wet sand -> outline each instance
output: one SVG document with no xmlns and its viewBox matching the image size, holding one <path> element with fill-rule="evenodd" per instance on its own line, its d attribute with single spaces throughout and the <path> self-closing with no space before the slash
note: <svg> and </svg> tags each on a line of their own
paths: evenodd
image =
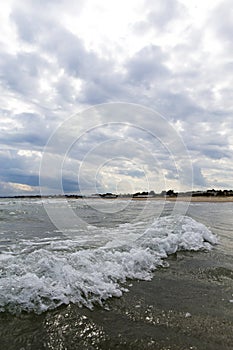
<svg viewBox="0 0 233 350">
<path fill-rule="evenodd" d="M 25 314 L 14 316 L 5 313 L 0 315 L 1 345 L 3 349 L 14 350 L 37 350 L 48 349 L 71 350 L 75 349 L 82 350 L 101 349 L 105 350 L 116 349 L 126 349 L 184 350 L 188 349 L 201 350 L 233 350 L 233 280 L 232 261 L 230 256 L 220 254 L 217 249 L 207 253 L 203 252 L 196 253 L 188 252 L 181 252 L 169 257 L 170 268 L 160 268 L 154 272 L 154 278 L 150 281 L 128 281 L 127 286 L 131 290 L 120 298 L 114 298 L 106 303 L 107 310 L 97 306 L 92 311 L 85 308 L 80 309 L 77 305 L 64 306 L 41 315 Z"/>
</svg>

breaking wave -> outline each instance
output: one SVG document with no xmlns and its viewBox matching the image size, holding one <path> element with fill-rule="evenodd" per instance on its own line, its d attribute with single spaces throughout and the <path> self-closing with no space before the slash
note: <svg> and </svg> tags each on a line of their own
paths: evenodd
<svg viewBox="0 0 233 350">
<path fill-rule="evenodd" d="M 155 219 L 151 226 L 143 232 L 137 229 L 137 224 L 127 224 L 121 225 L 116 229 L 93 228 L 93 242 L 98 241 L 99 237 L 107 236 L 112 238 L 98 246 L 86 245 L 76 239 L 48 239 L 20 241 L 10 250 L 6 251 L 0 255 L 0 311 L 15 313 L 23 311 L 39 313 L 55 308 L 62 304 L 74 303 L 91 308 L 96 304 L 102 305 L 105 300 L 112 297 L 120 297 L 126 289 L 126 279 L 150 280 L 153 272 L 158 266 L 164 266 L 164 260 L 168 255 L 181 250 L 210 250 L 212 246 L 217 243 L 217 239 L 206 226 L 186 216 L 168 216 Z M 140 228 L 144 223 L 139 223 Z"/>
</svg>

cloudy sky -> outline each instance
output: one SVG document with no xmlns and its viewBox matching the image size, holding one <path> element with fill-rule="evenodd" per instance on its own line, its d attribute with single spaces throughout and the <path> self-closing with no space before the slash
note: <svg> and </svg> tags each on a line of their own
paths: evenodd
<svg viewBox="0 0 233 350">
<path fill-rule="evenodd" d="M 0 195 L 10 195 L 39 193 L 41 187 L 45 193 L 74 192 L 92 193 L 109 191 L 132 192 L 151 189 L 158 192 L 164 189 L 187 190 L 192 185 L 194 189 L 219 188 L 233 188 L 233 45 L 232 41 L 233 25 L 232 1 L 206 0 L 120 0 L 116 1 L 90 0 L 58 0 L 22 1 L 10 0 L 0 3 L 0 86 L 1 90 L 0 149 Z M 192 172 L 190 176 L 190 161 Z"/>
</svg>

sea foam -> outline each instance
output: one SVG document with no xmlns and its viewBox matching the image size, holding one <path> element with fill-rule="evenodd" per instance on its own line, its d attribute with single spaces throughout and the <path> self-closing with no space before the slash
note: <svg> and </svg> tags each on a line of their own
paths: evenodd
<svg viewBox="0 0 233 350">
<path fill-rule="evenodd" d="M 151 226 L 137 235 L 137 224 L 126 224 L 110 230 L 111 240 L 101 246 L 92 248 L 81 247 L 78 240 L 70 239 L 35 242 L 35 241 L 19 242 L 15 248 L 0 255 L 0 311 L 7 311 L 13 313 L 24 311 L 39 313 L 56 307 L 62 304 L 74 303 L 91 308 L 97 303 L 102 305 L 105 300 L 112 297 L 119 297 L 127 290 L 124 283 L 129 279 L 151 280 L 153 272 L 158 266 L 164 266 L 164 260 L 168 255 L 181 250 L 210 250 L 212 246 L 217 243 L 217 239 L 206 226 L 188 217 L 176 216 L 169 216 L 155 219 Z M 104 229 L 94 227 L 93 236 L 98 241 L 98 230 L 102 238 Z M 120 244 L 119 231 L 123 232 L 123 244 Z M 130 238 L 127 243 L 127 233 Z"/>
</svg>

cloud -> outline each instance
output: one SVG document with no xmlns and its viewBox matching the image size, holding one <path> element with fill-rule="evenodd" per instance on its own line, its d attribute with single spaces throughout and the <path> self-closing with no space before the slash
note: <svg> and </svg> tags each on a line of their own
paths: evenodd
<svg viewBox="0 0 233 350">
<path fill-rule="evenodd" d="M 169 71 L 162 63 L 163 59 L 163 55 L 159 47 L 153 45 L 151 46 L 145 47 L 134 55 L 127 63 L 128 78 L 131 83 L 143 84 L 149 87 L 151 83 L 156 84 L 160 81 L 165 77 L 169 76 Z"/>
<path fill-rule="evenodd" d="M 137 34 L 142 34 L 146 31 L 155 30 L 160 32 L 168 30 L 173 21 L 176 21 L 185 16 L 187 11 L 184 5 L 179 2 L 175 0 L 161 0 L 153 2 L 146 0 L 144 4 L 146 12 L 146 16 L 145 19 L 139 21 L 134 24 L 134 29 Z"/>
<path fill-rule="evenodd" d="M 198 164 L 193 164 L 193 184 L 195 188 L 204 188 L 208 187 L 208 184 L 202 173 L 202 171 Z"/>
<path fill-rule="evenodd" d="M 24 148 L 28 148 L 33 147 L 33 149 L 37 149 L 41 150 L 42 147 L 46 145 L 47 140 L 51 133 L 51 126 L 48 126 L 48 123 L 44 117 L 40 115 L 32 113 L 23 113 L 19 114 L 15 114 L 12 118 L 12 122 L 16 121 L 14 127 L 5 128 L 2 132 L 0 130 L 0 142 L 5 145 L 8 145 L 10 148 L 15 147 Z M 43 133 L 41 132 L 43 129 Z"/>
<path fill-rule="evenodd" d="M 19 53 L 15 55 L 3 53 L 0 57 L 0 63 L 2 74 L 2 81 L 9 90 L 14 91 L 22 95 L 31 96 L 38 92 L 37 79 L 39 75 L 40 68 L 46 64 L 45 60 L 33 53 Z"/>
<path fill-rule="evenodd" d="M 232 24 L 230 1 L 203 2 L 195 5 L 191 2 L 164 0 L 153 2 L 145 0 L 125 4 L 121 1 L 111 10 L 111 2 L 107 4 L 97 0 L 95 5 L 90 1 L 46 1 L 36 2 L 27 0 L 19 5 L 15 0 L 3 8 L 1 20 L 3 29 L 0 35 L 3 43 L 0 50 L 0 101 L 1 105 L 0 134 L 0 150 L 2 191 L 30 190 L 38 191 L 39 166 L 44 147 L 50 136 L 63 121 L 76 112 L 96 104 L 118 101 L 141 104 L 164 115 L 182 137 L 194 165 L 194 185 L 203 187 L 216 184 L 232 185 L 231 175 L 233 142 L 232 133 L 232 48 L 231 42 Z M 63 184 L 66 191 L 78 191 L 77 171 L 85 158 L 86 166 L 80 179 L 80 188 L 92 190 L 92 180 L 99 166 L 104 164 L 102 171 L 96 181 L 98 188 L 104 190 L 104 184 L 107 174 L 111 174 L 106 188 L 110 189 L 113 182 L 122 181 L 127 191 L 127 182 L 135 185 L 135 189 L 142 190 L 145 183 L 144 170 L 156 187 L 159 179 L 162 186 L 179 186 L 179 181 L 184 185 L 190 183 L 189 176 L 182 164 L 183 159 L 178 146 L 172 162 L 168 149 L 173 147 L 174 139 L 165 123 L 157 123 L 157 119 L 148 113 L 137 113 L 133 110 L 119 119 L 132 125 L 107 125 L 87 133 L 91 123 L 92 114 L 84 113 L 74 129 L 64 128 L 57 145 L 51 146 L 49 150 L 55 159 L 60 157 L 71 139 L 82 130 L 83 135 L 68 153 L 64 163 Z M 120 106 L 116 111 L 100 109 L 101 113 L 93 119 L 99 125 L 123 115 Z M 47 180 L 48 189 L 55 190 L 57 183 L 53 178 L 52 160 Z M 117 156 L 127 158 L 126 163 L 119 159 L 105 164 L 106 160 Z M 177 169 L 184 169 L 183 177 Z M 144 125 L 144 131 L 135 126 Z M 108 142 L 111 137 L 119 141 Z M 163 144 L 159 143 L 159 138 L 163 140 Z"/>
<path fill-rule="evenodd" d="M 227 0 L 229 1 L 220 2 L 220 4 L 216 6 L 216 7 L 209 18 L 209 20 L 214 30 L 217 34 L 219 36 L 219 40 L 221 40 L 223 45 L 227 45 L 229 49 L 231 49 L 232 52 L 232 42 L 233 20 L 233 14 L 231 10 L 231 1 Z"/>
</svg>

